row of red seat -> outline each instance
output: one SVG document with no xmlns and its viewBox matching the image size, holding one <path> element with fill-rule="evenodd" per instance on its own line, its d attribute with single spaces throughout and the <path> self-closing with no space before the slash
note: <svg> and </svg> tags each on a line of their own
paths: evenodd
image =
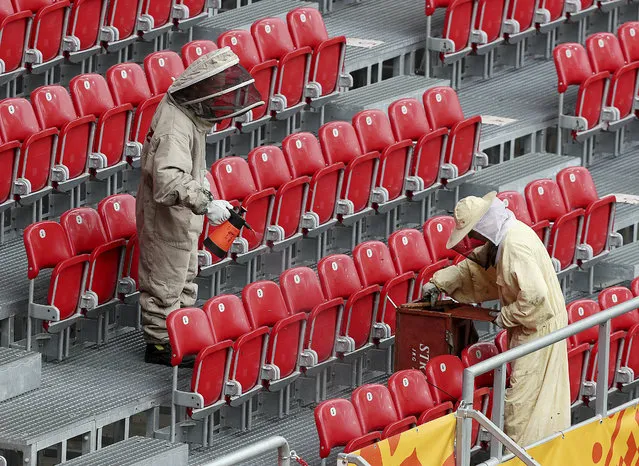
<svg viewBox="0 0 639 466">
<path fill-rule="evenodd" d="M 585 46 L 577 43 L 564 43 L 555 47 L 553 54 L 558 77 L 558 90 L 560 97 L 560 123 L 562 127 L 572 131 L 573 138 L 581 142 L 600 131 L 615 131 L 635 119 L 637 84 L 637 71 L 639 67 L 639 22 L 628 22 L 618 27 L 617 36 L 606 32 L 593 34 L 586 39 Z M 564 108 L 564 95 L 571 86 L 578 86 L 577 101 L 571 116 Z"/>
<path fill-rule="evenodd" d="M 0 70 L 0 77 L 10 74 L 13 78 L 28 68 L 35 72 L 38 68 L 46 69 L 60 62 L 65 56 L 73 60 L 74 56 L 83 57 L 100 52 L 102 45 L 106 48 L 125 42 L 129 42 L 147 33 L 189 20 L 206 17 L 208 4 L 207 0 L 125 0 L 112 1 L 101 0 L 4 0 L 0 6 L 0 58 L 4 63 L 4 68 Z"/>
</svg>

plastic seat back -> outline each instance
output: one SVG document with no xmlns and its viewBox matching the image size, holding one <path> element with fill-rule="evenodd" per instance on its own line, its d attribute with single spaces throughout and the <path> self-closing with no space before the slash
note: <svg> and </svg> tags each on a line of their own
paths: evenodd
<svg viewBox="0 0 639 466">
<path fill-rule="evenodd" d="M 346 299 L 363 287 L 358 275 L 356 267 L 352 259 L 348 256 L 341 254 L 337 254 L 323 258 L 318 264 L 318 273 L 324 294 L 328 299 L 339 298 Z"/>
<path fill-rule="evenodd" d="M 580 86 L 575 107 L 577 116 L 585 118 L 590 129 L 599 124 L 605 86 L 605 80 L 607 73 L 603 74 L 600 79 L 595 79 L 594 72 L 590 64 L 586 50 L 581 44 L 573 43 L 564 43 L 555 47 L 553 55 L 558 78 L 558 92 L 561 94 L 565 93 L 569 86 L 575 85 Z"/>
<path fill-rule="evenodd" d="M 176 3 L 184 5 L 188 8 L 189 14 L 188 18 L 192 18 L 202 13 L 203 13 L 206 4 L 206 0 L 177 0 Z"/>
<path fill-rule="evenodd" d="M 59 57 L 62 53 L 61 47 L 63 34 L 65 34 L 64 27 L 65 17 L 70 3 L 66 0 L 53 2 L 49 0 L 13 0 L 13 4 L 16 11 L 22 11 L 29 10 L 34 13 L 34 20 L 32 26 L 29 47 L 38 50 L 42 55 L 42 63 L 48 62 Z"/>
<path fill-rule="evenodd" d="M 264 18 L 253 23 L 251 30 L 253 36 L 258 50 L 263 60 L 274 59 L 280 60 L 288 53 L 292 52 L 296 48 L 290 35 L 286 24 L 282 19 L 274 18 Z"/>
<path fill-rule="evenodd" d="M 354 407 L 349 400 L 339 398 L 325 401 L 321 403 L 315 408 L 314 413 L 315 421 L 318 433 L 320 446 L 320 458 L 327 458 L 330 454 L 332 448 L 345 445 L 364 434 Z"/>
<path fill-rule="evenodd" d="M 163 26 L 168 23 L 171 18 L 171 11 L 173 3 L 173 0 L 142 0 L 143 4 L 142 11 L 153 18 L 153 23 L 155 29 Z"/>
<path fill-rule="evenodd" d="M 295 47 L 301 47 L 308 46 L 314 49 L 323 42 L 329 39 L 328 33 L 321 13 L 317 9 L 302 7 L 298 7 L 288 12 L 287 17 L 287 21 L 291 37 L 294 43 Z"/>
<path fill-rule="evenodd" d="M 464 114 L 456 92 L 452 87 L 443 86 L 431 88 L 424 92 L 422 99 L 426 114 L 431 128 L 436 129 L 444 127 L 450 129 L 457 123 L 464 120 Z"/>
<path fill-rule="evenodd" d="M 252 35 L 248 30 L 231 30 L 221 33 L 217 40 L 217 44 L 220 48 L 228 46 L 237 55 L 240 60 L 240 64 L 249 71 L 263 61 L 260 55 Z"/>
<path fill-rule="evenodd" d="M 516 0 L 509 2 L 507 18 L 517 21 L 521 32 L 527 31 L 535 26 L 534 21 L 535 14 L 537 7 L 537 0 Z"/>
<path fill-rule="evenodd" d="M 367 241 L 356 246 L 353 251 L 353 258 L 361 281 L 364 286 L 375 284 L 382 285 L 393 278 L 397 275 L 388 247 L 380 241 Z"/>
<path fill-rule="evenodd" d="M 567 305 L 568 320 L 570 324 L 577 322 L 587 317 L 594 315 L 601 310 L 597 302 L 587 299 L 581 299 L 572 302 Z M 575 335 L 570 338 L 572 346 L 577 346 L 583 343 L 594 344 L 598 339 L 598 327 L 594 326 Z"/>
<path fill-rule="evenodd" d="M 130 104 L 134 107 L 138 107 L 144 101 L 152 97 L 152 94 L 144 71 L 140 65 L 130 62 L 115 65 L 109 68 L 106 75 L 106 78 L 114 100 L 117 105 Z"/>
<path fill-rule="evenodd" d="M 140 11 L 143 0 L 119 0 L 116 2 L 109 2 L 108 9 L 105 22 L 107 26 L 114 27 L 118 32 L 118 39 L 121 40 L 128 38 L 135 33 L 136 24 Z"/>
<path fill-rule="evenodd" d="M 533 221 L 536 222 L 543 220 L 547 220 L 554 222 L 568 212 L 562 197 L 561 192 L 557 183 L 549 179 L 540 179 L 532 182 L 527 185 L 525 189 L 525 194 L 527 205 Z"/>
<path fill-rule="evenodd" d="M 503 0 L 494 1 L 484 0 L 480 0 L 477 5 L 477 11 L 475 21 L 475 29 L 485 32 L 487 37 L 487 43 L 491 43 L 501 38 L 503 16 L 507 1 Z"/>
<path fill-rule="evenodd" d="M 180 364 L 185 356 L 192 355 L 196 355 L 203 349 L 216 343 L 214 335 L 209 321 L 204 311 L 197 308 L 183 308 L 172 312 L 168 315 L 166 324 L 172 351 L 171 364 L 174 366 Z"/>
<path fill-rule="evenodd" d="M 390 104 L 388 108 L 388 113 L 390 122 L 396 142 L 406 139 L 416 141 L 425 134 L 432 131 L 423 106 L 416 98 L 400 99 Z"/>
<path fill-rule="evenodd" d="M 463 366 L 461 361 L 458 357 L 451 355 L 441 355 L 433 358 L 426 364 L 425 373 L 427 378 L 430 383 L 431 393 L 436 403 L 440 403 L 450 401 L 454 404 L 460 399 L 462 394 Z"/>
<path fill-rule="evenodd" d="M 455 45 L 455 52 L 458 52 L 469 46 L 469 39 L 472 26 L 472 19 L 474 8 L 474 2 L 471 0 L 452 0 L 447 7 L 445 17 L 443 28 L 443 37 L 450 39 Z"/>
<path fill-rule="evenodd" d="M 0 7 L 0 58 L 4 63 L 5 68 L 3 72 L 7 73 L 12 72 L 24 66 L 24 59 L 25 43 L 28 39 L 27 34 L 30 20 L 32 16 L 30 11 L 15 11 L 10 1 Z"/>
<path fill-rule="evenodd" d="M 601 310 L 605 310 L 615 306 L 631 299 L 634 297 L 631 291 L 625 287 L 617 286 L 602 290 L 599 294 L 598 299 Z M 612 322 L 613 331 L 623 330 L 627 332 L 630 328 L 639 323 L 639 312 L 636 308 L 631 311 L 613 319 Z"/>
<path fill-rule="evenodd" d="M 402 229 L 391 234 L 388 239 L 388 246 L 396 268 L 397 272 L 401 274 L 409 271 L 414 272 L 418 272 L 425 267 L 431 264 L 432 262 L 428 248 L 424 239 L 424 235 L 419 231 L 415 229 Z"/>
<path fill-rule="evenodd" d="M 101 219 L 108 240 L 123 239 L 128 239 L 136 234 L 136 200 L 131 194 L 116 194 L 105 198 L 99 203 L 97 209 Z"/>
<path fill-rule="evenodd" d="M 438 261 L 442 259 L 454 259 L 458 254 L 454 251 L 446 248 L 446 244 L 450 235 L 455 227 L 455 222 L 453 218 L 449 216 L 437 216 L 429 219 L 424 223 L 423 230 L 424 238 L 430 252 L 430 256 L 434 261 Z"/>
<path fill-rule="evenodd" d="M 397 421 L 399 417 L 395 408 L 390 392 L 384 385 L 376 384 L 366 384 L 355 389 L 351 395 L 351 399 L 361 425 L 365 432 L 380 431 L 390 424 Z"/>
<path fill-rule="evenodd" d="M 189 42 L 182 47 L 181 52 L 182 60 L 185 68 L 187 68 L 189 65 L 200 57 L 214 51 L 218 48 L 215 42 L 208 40 L 195 40 L 190 42 Z"/>
<path fill-rule="evenodd" d="M 8 143 L 0 143 L 0 166 L 5 167 L 0 173 L 0 206 L 4 203 L 11 200 L 17 167 L 17 152 L 19 148 L 19 143 L 15 141 Z"/>
<path fill-rule="evenodd" d="M 165 93 L 178 76 L 185 70 L 182 60 L 176 52 L 170 51 L 162 51 L 149 54 L 144 60 L 144 68 L 150 89 L 154 96 Z"/>
<path fill-rule="evenodd" d="M 464 367 L 469 367 L 494 356 L 498 354 L 499 351 L 494 343 L 488 342 L 478 342 L 466 348 L 462 351 L 461 358 Z M 479 376 L 475 380 L 475 388 L 487 387 L 493 388 L 494 370 Z"/>
<path fill-rule="evenodd" d="M 210 299 L 204 304 L 203 309 L 211 323 L 215 336 L 217 340 L 236 340 L 241 336 L 250 332 L 253 328 L 240 298 L 234 295 L 219 295 Z"/>
<path fill-rule="evenodd" d="M 288 166 L 293 177 L 306 176 L 312 176 L 317 172 L 326 166 L 319 141 L 312 133 L 306 132 L 298 132 L 286 137 L 282 142 L 282 147 Z"/>
<path fill-rule="evenodd" d="M 415 369 L 408 369 L 396 372 L 389 377 L 388 382 L 388 388 L 391 394 L 395 407 L 400 418 L 404 418 L 412 415 L 418 417 L 425 411 L 435 406 L 426 377 L 423 372 Z"/>
<path fill-rule="evenodd" d="M 626 62 L 631 63 L 639 60 L 639 22 L 631 21 L 623 24 L 618 28 L 617 33 L 621 49 L 624 55 Z"/>
<path fill-rule="evenodd" d="M 315 271 L 307 267 L 297 267 L 286 270 L 282 273 L 279 280 L 282 294 L 288 310 L 291 315 L 300 312 L 309 313 L 315 307 L 326 301 L 321 286 L 319 279 Z"/>
<path fill-rule="evenodd" d="M 635 297 L 639 296 L 639 277 L 636 277 L 631 283 L 631 287 L 632 292 Z"/>
<path fill-rule="evenodd" d="M 504 352 L 509 349 L 508 346 L 509 346 L 508 339 L 507 331 L 505 329 L 500 331 L 499 332 L 496 336 L 494 341 L 500 353 Z"/>
<path fill-rule="evenodd" d="M 278 285 L 274 282 L 265 280 L 252 283 L 243 288 L 242 295 L 242 299 L 250 321 L 254 328 L 265 326 L 272 327 L 280 320 L 290 316 L 280 289 Z"/>
<path fill-rule="evenodd" d="M 497 198 L 503 201 L 504 205 L 515 214 L 515 218 L 529 226 L 533 225 L 524 197 L 518 191 L 504 191 L 497 194 Z"/>
<path fill-rule="evenodd" d="M 84 51 L 96 45 L 99 45 L 99 36 L 102 25 L 102 14 L 103 0 L 74 0 L 71 9 L 68 26 L 68 35 L 76 37 L 80 43 L 80 51 Z"/>
</svg>

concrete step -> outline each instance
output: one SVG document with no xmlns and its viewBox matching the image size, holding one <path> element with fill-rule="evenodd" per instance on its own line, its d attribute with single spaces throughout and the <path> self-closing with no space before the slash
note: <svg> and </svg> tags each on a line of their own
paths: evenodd
<svg viewBox="0 0 639 466">
<path fill-rule="evenodd" d="M 478 172 L 467 182 L 460 186 L 460 196 L 463 197 L 471 195 L 482 196 L 491 191 L 502 191 L 511 190 L 522 192 L 527 184 L 534 180 L 542 178 L 554 178 L 557 172 L 566 167 L 580 165 L 580 158 L 546 153 L 531 153 L 502 163 L 485 168 Z"/>
<path fill-rule="evenodd" d="M 42 359 L 39 353 L 0 347 L 0 402 L 4 401 L 35 389 L 39 388 L 41 384 L 41 377 Z"/>
<path fill-rule="evenodd" d="M 167 441 L 142 437 L 132 437 L 126 440 L 122 441 L 64 463 L 69 466 L 184 466 L 188 466 L 188 445 L 181 443 L 171 443 Z"/>
</svg>

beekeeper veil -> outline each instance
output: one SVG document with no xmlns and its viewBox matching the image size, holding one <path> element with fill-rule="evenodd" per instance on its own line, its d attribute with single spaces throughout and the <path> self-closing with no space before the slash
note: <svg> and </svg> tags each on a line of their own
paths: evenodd
<svg viewBox="0 0 639 466">
<path fill-rule="evenodd" d="M 175 80 L 168 90 L 171 97 L 176 104 L 191 112 L 196 116 L 213 124 L 223 120 L 241 115 L 256 107 L 264 104 L 251 76 L 239 63 L 239 59 L 228 46 L 209 53 L 197 59 Z"/>
</svg>

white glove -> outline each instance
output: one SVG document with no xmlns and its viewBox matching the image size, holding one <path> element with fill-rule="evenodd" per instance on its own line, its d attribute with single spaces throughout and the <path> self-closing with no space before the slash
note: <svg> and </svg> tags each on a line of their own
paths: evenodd
<svg viewBox="0 0 639 466">
<path fill-rule="evenodd" d="M 431 298 L 433 296 L 437 297 L 441 292 L 437 286 L 433 283 L 429 282 L 422 286 L 422 299 L 427 300 Z"/>
<path fill-rule="evenodd" d="M 206 215 L 209 221 L 212 226 L 218 226 L 225 222 L 225 221 L 229 219 L 231 214 L 229 210 L 233 208 L 232 204 L 225 200 L 212 200 L 208 206 Z"/>
</svg>

